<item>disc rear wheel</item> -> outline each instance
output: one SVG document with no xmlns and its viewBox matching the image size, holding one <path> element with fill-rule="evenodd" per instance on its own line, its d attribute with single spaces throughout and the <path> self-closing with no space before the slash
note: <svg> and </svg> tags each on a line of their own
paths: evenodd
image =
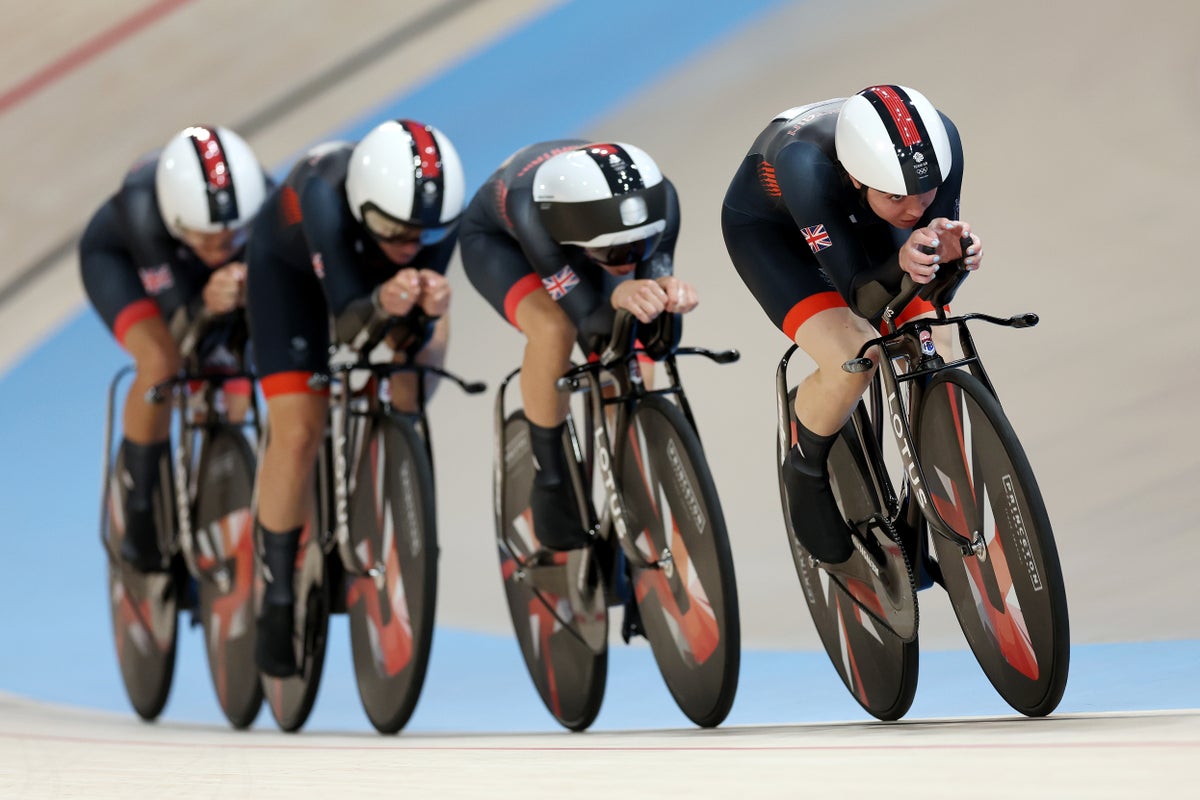
<svg viewBox="0 0 1200 800">
<path fill-rule="evenodd" d="M 120 478 L 124 470 L 122 459 L 117 455 L 107 488 L 106 543 L 108 551 L 108 587 L 114 639 L 122 678 L 128 697 L 137 714 L 146 721 L 156 719 L 164 708 L 172 684 L 178 629 L 179 587 L 185 583 L 184 571 L 176 560 L 167 572 L 141 573 L 123 561 L 119 554 L 125 532 L 124 513 L 126 491 Z M 165 454 L 159 468 L 158 488 L 154 501 L 154 516 L 159 534 L 159 552 L 170 552 L 174 534 L 174 520 L 170 456 Z"/>
<path fill-rule="evenodd" d="M 539 697 L 556 720 L 569 730 L 584 730 L 593 722 L 601 706 L 607 677 L 607 606 L 592 548 L 556 553 L 535 563 L 534 555 L 540 548 L 528 503 L 534 471 L 528 424 L 522 412 L 516 411 L 504 423 L 496 490 L 499 501 L 499 553 L 502 577 L 518 643 Z M 575 463 L 569 450 L 567 463 Z"/>
<path fill-rule="evenodd" d="M 254 452 L 238 427 L 221 427 L 207 433 L 197 472 L 193 561 L 197 569 L 199 609 L 211 677 L 222 709 L 232 726 L 243 729 L 253 723 L 262 703 L 262 690 L 255 663 L 254 570 L 253 516 L 251 500 L 255 471 Z"/>
<path fill-rule="evenodd" d="M 331 606 L 331 577 L 327 568 L 325 522 L 328 512 L 325 502 L 328 473 L 323 456 L 319 460 L 314 483 L 315 501 L 309 519 L 302 528 L 294 575 L 295 612 L 294 645 L 299 673 L 287 678 L 262 677 L 264 695 L 279 727 L 286 732 L 295 732 L 303 726 L 311 712 L 319 687 L 324 663 Z"/>
<path fill-rule="evenodd" d="M 862 608 L 844 587 L 833 580 L 825 569 L 821 568 L 798 541 L 792 528 L 781 472 L 780 488 L 790 549 L 808 608 L 822 643 L 838 675 L 855 700 L 871 715 L 882 720 L 899 720 L 910 708 L 917 686 L 919 654 L 915 628 L 911 640 L 907 642 Z M 867 465 L 867 456 L 860 434 L 873 437 L 865 409 L 861 406 L 836 439 L 829 457 L 831 484 L 843 514 L 849 519 L 860 520 L 888 511 Z M 789 447 L 796 442 L 793 417 Z M 788 398 L 788 409 L 793 408 L 794 391 Z M 782 466 L 784 456 L 781 452 L 778 463 Z"/>
</svg>

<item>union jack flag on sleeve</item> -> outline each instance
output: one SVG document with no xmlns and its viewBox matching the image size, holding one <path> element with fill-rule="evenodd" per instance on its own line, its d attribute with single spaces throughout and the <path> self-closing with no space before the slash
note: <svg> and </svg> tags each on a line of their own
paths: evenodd
<svg viewBox="0 0 1200 800">
<path fill-rule="evenodd" d="M 550 277 L 541 278 L 543 285 L 552 298 L 557 301 L 564 297 L 569 291 L 579 284 L 580 279 L 568 265 Z"/>
<path fill-rule="evenodd" d="M 801 232 L 813 253 L 817 253 L 821 250 L 831 247 L 832 243 L 831 239 L 823 224 L 821 224 L 811 227 L 802 228 Z"/>
</svg>

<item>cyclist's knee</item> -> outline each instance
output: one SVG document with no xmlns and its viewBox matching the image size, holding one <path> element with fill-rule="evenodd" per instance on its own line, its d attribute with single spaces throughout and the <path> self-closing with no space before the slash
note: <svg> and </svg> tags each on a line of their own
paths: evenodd
<svg viewBox="0 0 1200 800">
<path fill-rule="evenodd" d="M 296 463 L 307 463 L 314 458 L 323 440 L 325 428 L 324 406 L 318 408 L 316 403 L 303 404 L 296 402 L 284 407 L 277 407 L 273 402 L 268 409 L 269 428 L 267 446 L 273 455 L 295 460 Z"/>
<path fill-rule="evenodd" d="M 852 404 L 869 387 L 879 363 L 873 358 L 874 367 L 864 372 L 847 372 L 842 367 L 844 360 L 826 364 L 818 364 L 818 368 L 813 374 L 814 380 L 820 384 L 826 392 L 836 397 L 847 404 Z"/>
<path fill-rule="evenodd" d="M 161 343 L 156 346 L 145 348 L 135 355 L 135 362 L 138 378 L 147 382 L 156 383 L 167 380 L 177 375 L 182 367 L 182 359 L 176 347 L 172 344 Z"/>
</svg>

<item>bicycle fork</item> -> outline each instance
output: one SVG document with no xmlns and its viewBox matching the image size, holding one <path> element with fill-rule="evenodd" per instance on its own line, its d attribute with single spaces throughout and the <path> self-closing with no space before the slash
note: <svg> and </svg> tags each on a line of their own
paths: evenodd
<svg viewBox="0 0 1200 800">
<path fill-rule="evenodd" d="M 938 354 L 929 326 L 918 326 L 919 354 L 908 353 L 906 348 L 887 348 L 885 354 L 886 369 L 880 370 L 887 407 L 888 425 L 897 445 L 910 495 L 915 498 L 922 513 L 934 533 L 947 539 L 959 547 L 964 556 L 973 555 L 981 560 L 986 559 L 987 551 L 982 530 L 973 531 L 969 538 L 955 531 L 943 518 L 931 500 L 924 470 L 915 453 L 915 444 L 909 412 L 921 408 L 923 385 L 916 379 L 926 378 L 948 367 Z M 896 357 L 902 357 L 917 368 L 903 376 L 898 376 L 892 359 Z M 912 390 L 907 405 L 901 396 L 900 385 L 901 381 L 912 382 Z"/>
<path fill-rule="evenodd" d="M 367 424 L 366 410 L 357 403 L 352 404 L 348 393 L 344 391 L 330 409 L 330 443 L 332 451 L 334 510 L 334 533 L 340 558 L 348 574 L 371 577 L 381 590 L 387 575 L 382 563 L 377 560 L 369 565 L 364 565 L 355 552 L 350 533 L 350 502 L 355 486 L 357 469 L 350 470 L 351 461 L 356 468 L 362 458 Z M 354 446 L 351 454 L 351 438 Z"/>
</svg>

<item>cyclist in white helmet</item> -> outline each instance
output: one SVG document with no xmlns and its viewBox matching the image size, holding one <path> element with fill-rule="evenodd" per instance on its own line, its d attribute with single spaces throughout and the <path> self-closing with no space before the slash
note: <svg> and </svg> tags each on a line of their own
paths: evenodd
<svg viewBox="0 0 1200 800">
<path fill-rule="evenodd" d="M 851 97 L 823 101 L 781 112 L 760 134 L 735 175 L 724 200 L 722 223 L 726 245 L 737 272 L 773 322 L 814 360 L 817 369 L 799 384 L 794 408 L 798 422 L 798 445 L 791 450 L 784 469 L 789 515 L 799 541 L 817 560 L 830 567 L 849 560 L 852 546 L 849 527 L 839 513 L 830 488 L 826 461 L 835 437 L 870 382 L 873 373 L 849 374 L 840 366 L 879 333 L 872 326 L 883 309 L 873 306 L 872 284 L 896 290 L 904 273 L 921 285 L 932 280 L 940 265 L 964 256 L 967 268 L 978 268 L 983 258 L 981 240 L 958 215 L 964 156 L 956 127 L 919 92 L 899 85 L 871 86 Z M 929 304 L 918 298 L 902 313 L 901 322 L 934 311 Z M 964 255 L 960 237 L 972 241 Z"/>
<path fill-rule="evenodd" d="M 567 369 L 577 339 L 586 352 L 595 352 L 611 332 L 614 310 L 625 309 L 647 324 L 665 312 L 688 313 L 699 303 L 693 286 L 673 275 L 673 254 L 681 219 L 676 192 L 652 158 L 641 149 L 628 144 L 560 140 L 534 144 L 515 153 L 482 185 L 465 213 L 460 237 L 463 266 L 472 284 L 507 321 L 524 334 L 527 340 L 521 372 L 522 405 L 530 426 L 536 472 L 530 501 L 537 538 L 547 547 L 563 550 L 586 546 L 588 539 L 571 493 L 561 442 L 568 397 L 555 389 L 555 381 Z"/>
<path fill-rule="evenodd" d="M 242 256 L 249 224 L 262 204 L 271 183 L 250 147 L 239 135 L 223 127 L 192 126 L 174 135 L 162 150 L 143 157 L 129 169 L 119 190 L 94 213 L 80 241 L 81 278 L 90 301 L 120 344 L 135 359 L 136 375 L 124 404 L 122 456 L 128 493 L 123 515 L 125 531 L 120 554 L 142 572 L 166 568 L 158 546 L 152 507 L 160 463 L 168 448 L 170 405 L 146 403 L 145 394 L 152 385 L 175 376 L 181 366 L 176 338 L 201 308 L 216 316 L 237 310 L 244 304 L 245 267 Z M 247 384 L 226 383 L 226 393 L 249 392 Z"/>
<path fill-rule="evenodd" d="M 257 661 L 263 673 L 283 677 L 295 673 L 293 572 L 316 456 L 322 441 L 327 411 L 330 327 L 338 343 L 353 343 L 384 320 L 397 323 L 390 337 L 399 357 L 410 343 L 419 347 L 418 362 L 440 367 L 448 338 L 450 287 L 444 275 L 456 242 L 456 225 L 464 203 L 465 181 L 459 156 L 448 138 L 436 128 L 404 118 L 381 123 L 357 143 L 333 142 L 318 146 L 296 164 L 281 186 L 270 195 L 256 226 L 249 256 L 248 306 L 257 370 L 268 405 L 268 434 L 257 477 L 257 522 L 263 543 L 265 590 L 258 626 Z M 401 410 L 416 410 L 415 377 L 406 372 L 391 378 L 391 403 Z"/>
</svg>

